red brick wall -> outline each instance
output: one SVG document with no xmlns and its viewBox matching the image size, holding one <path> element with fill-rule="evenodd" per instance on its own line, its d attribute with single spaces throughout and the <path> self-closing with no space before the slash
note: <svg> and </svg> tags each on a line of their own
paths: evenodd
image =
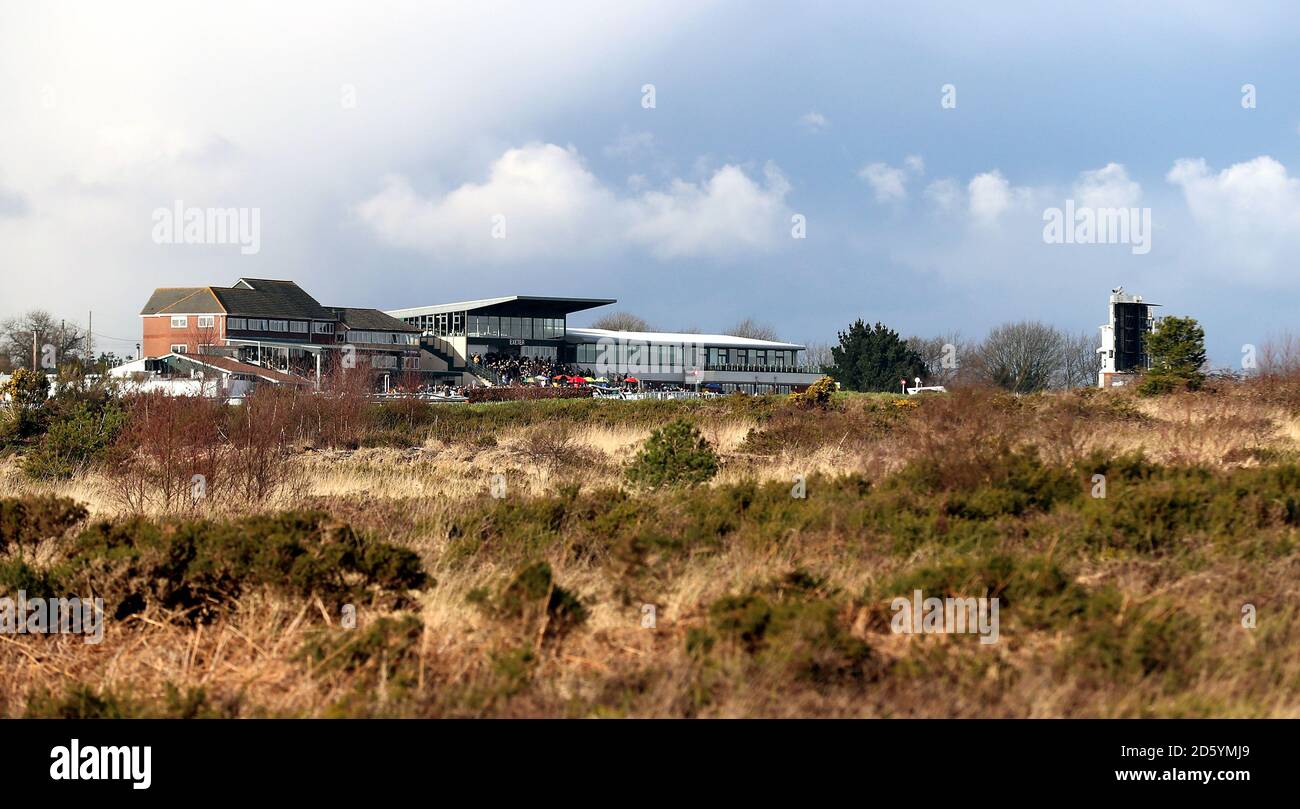
<svg viewBox="0 0 1300 809">
<path fill-rule="evenodd" d="M 154 316 L 142 316 L 143 326 L 142 352 L 144 357 L 151 358 L 163 356 L 171 352 L 171 346 L 185 344 L 187 353 L 198 353 L 199 345 L 225 345 L 225 315 L 214 315 L 214 327 L 201 329 L 197 325 L 199 315 L 187 314 L 187 326 L 183 328 L 171 328 L 171 314 Z"/>
</svg>

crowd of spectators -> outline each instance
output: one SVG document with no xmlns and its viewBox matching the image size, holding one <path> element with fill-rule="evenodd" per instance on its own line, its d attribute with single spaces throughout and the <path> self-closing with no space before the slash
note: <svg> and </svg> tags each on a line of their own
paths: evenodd
<svg viewBox="0 0 1300 809">
<path fill-rule="evenodd" d="M 570 373 L 566 368 L 550 358 L 518 356 L 491 353 L 484 355 L 474 354 L 472 360 L 475 364 L 493 371 L 497 375 L 500 385 L 525 385 L 544 380 L 548 383 L 557 375 Z"/>
</svg>

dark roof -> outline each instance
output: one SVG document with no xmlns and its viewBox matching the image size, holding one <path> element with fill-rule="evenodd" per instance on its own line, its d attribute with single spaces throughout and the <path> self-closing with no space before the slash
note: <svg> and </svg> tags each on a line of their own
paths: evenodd
<svg viewBox="0 0 1300 809">
<path fill-rule="evenodd" d="M 617 302 L 613 299 L 578 298 L 522 295 L 513 295 L 501 297 L 417 307 L 387 310 L 389 314 L 401 318 L 416 317 L 458 311 L 474 311 L 491 314 L 516 316 L 544 316 L 557 317 Z"/>
<path fill-rule="evenodd" d="M 264 318 L 289 318 L 327 320 L 331 321 L 337 319 L 332 311 L 323 306 L 294 282 L 274 280 L 241 278 L 233 287 L 211 289 L 230 315 Z"/>
<path fill-rule="evenodd" d="M 345 308 L 334 308 L 347 328 L 375 331 L 408 332 L 420 332 L 421 328 L 410 325 L 379 310 L 366 308 Z"/>
<path fill-rule="evenodd" d="M 224 311 L 210 287 L 181 287 L 179 288 L 162 288 L 156 289 L 140 314 L 151 315 L 168 313 L 183 314 L 218 314 Z"/>
</svg>

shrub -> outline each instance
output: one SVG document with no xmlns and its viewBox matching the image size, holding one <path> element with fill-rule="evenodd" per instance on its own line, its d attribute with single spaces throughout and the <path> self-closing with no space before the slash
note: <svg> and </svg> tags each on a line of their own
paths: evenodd
<svg viewBox="0 0 1300 809">
<path fill-rule="evenodd" d="M 69 576 L 118 604 L 116 618 L 150 606 L 183 611 L 194 620 L 208 620 L 247 589 L 263 586 L 298 596 L 318 596 L 334 606 L 360 599 L 372 591 L 402 591 L 419 588 L 431 583 L 414 551 L 361 537 L 348 526 L 317 512 L 287 512 L 276 515 L 258 515 L 231 522 L 191 521 L 156 523 L 138 517 L 127 521 L 94 523 L 79 537 L 64 567 Z"/>
<path fill-rule="evenodd" d="M 803 391 L 791 394 L 790 398 L 791 402 L 800 407 L 809 408 L 820 408 L 824 409 L 830 406 L 833 394 L 837 391 L 835 380 L 828 376 L 824 376 L 809 386 Z"/>
<path fill-rule="evenodd" d="M 149 718 L 235 718 L 238 714 L 238 704 L 212 705 L 204 688 L 194 687 L 182 691 L 171 682 L 166 682 L 162 698 L 155 700 L 137 699 L 126 693 L 119 693 L 109 689 L 98 691 L 83 683 L 70 686 L 60 695 L 43 688 L 29 694 L 24 715 L 28 718 L 96 719 Z"/>
<path fill-rule="evenodd" d="M 471 403 L 568 399 L 580 399 L 591 398 L 592 390 L 588 387 L 572 387 L 497 386 L 493 387 L 469 388 L 465 395 Z"/>
<path fill-rule="evenodd" d="M 20 547 L 34 545 L 41 540 L 60 536 L 67 530 L 86 518 L 88 513 L 84 506 L 71 499 L 45 495 L 14 498 L 0 498 L 0 550 L 7 550 L 12 544 Z"/>
<path fill-rule="evenodd" d="M 719 464 L 717 454 L 708 442 L 692 424 L 680 418 L 653 432 L 638 456 L 627 468 L 626 476 L 633 484 L 650 488 L 705 483 L 717 474 Z"/>
<path fill-rule="evenodd" d="M 38 408 L 46 403 L 48 397 L 49 382 L 45 374 L 37 372 L 24 368 L 20 368 L 15 370 L 12 376 L 0 389 L 0 397 L 7 396 L 13 406 L 22 409 Z"/>
<path fill-rule="evenodd" d="M 23 459 L 23 470 L 28 476 L 39 479 L 68 479 L 82 471 L 103 455 L 114 442 L 126 421 L 126 413 L 122 406 L 113 401 L 100 408 L 86 402 L 77 402 L 66 412 L 61 412 L 52 418 L 44 436 Z"/>
<path fill-rule="evenodd" d="M 869 680 L 880 672 L 873 650 L 862 640 L 852 636 L 845 624 L 845 605 L 831 593 L 824 592 L 822 582 L 797 572 L 783 578 L 741 594 L 720 598 L 708 607 L 708 630 L 688 636 L 688 651 L 707 655 L 719 650 L 716 638 L 728 640 L 731 647 L 743 651 L 753 669 L 766 673 L 778 682 L 790 676 L 823 685 Z"/>
<path fill-rule="evenodd" d="M 522 568 L 511 582 L 492 600 L 485 591 L 473 591 L 468 599 L 493 618 L 517 624 L 528 636 L 541 629 L 543 620 L 545 638 L 558 638 L 584 623 L 588 616 L 587 610 L 576 595 L 554 582 L 550 565 L 545 562 L 536 562 Z"/>
</svg>

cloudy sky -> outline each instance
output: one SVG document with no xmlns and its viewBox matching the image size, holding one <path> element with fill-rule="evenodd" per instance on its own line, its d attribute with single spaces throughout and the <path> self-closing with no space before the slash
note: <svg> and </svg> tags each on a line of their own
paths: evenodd
<svg viewBox="0 0 1300 809">
<path fill-rule="evenodd" d="M 1110 287 L 1120 284 L 1204 323 L 1215 363 L 1235 366 L 1243 346 L 1300 327 L 1300 48 L 1300 13 L 1287 3 L 887 4 L 802 4 L 676 2 L 548 3 L 41 3 L 0 1 L 0 317 L 38 306 L 79 321 L 93 308 L 99 349 L 129 353 L 139 332 L 138 311 L 154 286 L 230 283 L 239 276 L 292 278 L 327 304 L 389 308 L 508 294 L 613 296 L 660 328 L 720 329 L 746 316 L 770 322 L 788 339 L 828 341 L 852 319 L 881 320 L 905 333 L 979 335 L 1004 320 L 1035 317 L 1071 330 L 1096 330 Z M 1049 244 L 1044 241 L 1044 210 L 1076 206 L 1150 208 L 1150 252 L 1125 244 Z M 185 207 L 258 209 L 261 245 L 253 254 L 234 244 L 158 244 L 155 210 Z"/>
</svg>

